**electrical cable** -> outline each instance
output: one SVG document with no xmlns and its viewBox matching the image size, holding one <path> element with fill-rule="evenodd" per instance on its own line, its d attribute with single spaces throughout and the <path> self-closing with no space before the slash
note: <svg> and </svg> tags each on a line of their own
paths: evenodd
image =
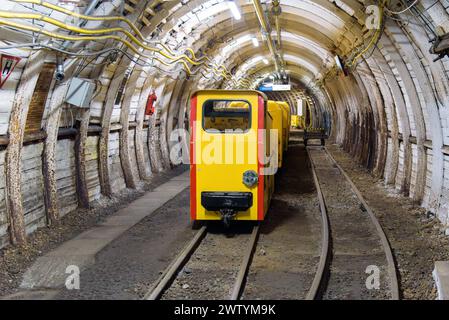
<svg viewBox="0 0 449 320">
<path fill-rule="evenodd" d="M 435 27 L 431 21 L 421 12 L 416 8 L 412 8 L 410 11 L 412 14 L 419 22 L 420 19 L 422 24 L 423 23 L 424 28 L 427 28 L 434 37 L 437 37 L 438 36 L 435 30 Z"/>
<path fill-rule="evenodd" d="M 22 18 L 33 19 L 44 21 L 65 29 L 86 34 L 90 34 L 112 32 L 124 32 L 135 43 L 142 46 L 145 49 L 153 51 L 162 55 L 172 62 L 164 62 L 156 58 L 152 57 L 162 64 L 166 65 L 174 63 L 182 63 L 188 75 L 192 73 L 185 61 L 180 60 L 185 58 L 189 62 L 195 65 L 201 64 L 194 61 L 184 54 L 177 57 L 172 57 L 159 49 L 154 48 L 144 45 L 125 29 L 121 28 L 97 29 L 86 29 L 70 26 L 58 20 L 37 14 L 14 13 L 6 12 L 0 12 L 0 16 L 7 18 Z M 34 32 L 59 39 L 78 41 L 92 40 L 92 41 L 113 39 L 120 42 L 126 46 L 135 53 L 146 57 L 127 41 L 115 36 L 79 37 L 67 36 L 52 32 L 12 22 L 0 21 L 0 23 L 11 27 Z M 51 9 L 90 20 L 119 20 L 127 22 L 135 32 L 143 38 L 139 31 L 126 18 L 120 17 L 93 17 L 81 15 L 67 11 L 67 10 L 42 1 L 32 0 L 19 0 L 16 2 L 26 2 L 36 4 L 47 4 Z M 206 55 L 199 59 L 205 59 L 211 64 L 206 66 L 212 68 L 214 74 L 224 77 L 225 79 L 235 81 L 227 70 L 225 66 L 215 67 L 215 63 L 210 60 Z M 192 56 L 196 58 L 194 52 L 190 47 L 185 50 L 190 52 Z M 167 46 L 168 52 L 172 51 Z M 159 42 L 160 46 L 164 44 Z M 220 68 L 223 71 L 219 72 Z"/>
<path fill-rule="evenodd" d="M 30 3 L 37 4 L 68 15 L 82 19 L 86 20 L 101 21 L 118 21 L 125 22 L 136 34 L 143 42 L 148 43 L 152 43 L 161 46 L 164 50 L 168 51 L 171 55 L 177 55 L 167 46 L 159 41 L 148 41 L 131 21 L 124 17 L 120 16 L 93 16 L 85 15 L 73 12 L 64 8 L 50 3 L 45 1 L 37 0 L 14 0 L 14 2 L 21 3 Z M 185 49 L 191 54 L 194 61 L 199 62 L 206 59 L 209 63 L 212 63 L 211 59 L 208 56 L 196 57 L 195 52 L 190 47 Z M 225 65 L 216 66 L 217 70 L 221 69 L 227 73 L 229 73 Z M 190 59 L 187 55 L 181 55 L 185 58 Z M 122 28 L 118 28 L 129 33 L 129 32 Z"/>
<path fill-rule="evenodd" d="M 28 30 L 31 29 L 36 32 L 41 33 L 50 36 L 54 36 L 57 38 L 70 38 L 74 40 L 80 40 L 78 41 L 85 40 L 90 37 L 81 37 L 65 36 L 43 30 L 37 30 L 33 27 L 24 26 L 24 29 Z M 131 44 L 131 47 L 128 45 L 126 40 L 121 40 L 121 38 L 114 36 L 99 36 L 102 38 L 108 38 L 112 37 L 115 39 L 117 39 L 124 44 L 134 52 L 142 56 L 149 58 L 148 56 L 144 55 L 134 47 Z M 155 59 L 162 64 L 166 65 L 174 63 L 182 63 L 186 70 L 187 74 L 192 74 L 192 72 L 185 62 L 186 61 L 180 60 L 174 61 L 166 63 L 157 58 L 151 57 L 151 59 Z M 65 50 L 47 46 L 48 49 L 52 49 L 60 51 L 72 55 L 73 53 L 65 51 Z M 16 23 L 12 23 L 0 20 L 0 24 L 8 24 L 14 27 L 16 26 Z M 222 73 L 219 75 L 226 77 L 228 76 Z M 29 44 L 25 44 L 24 47 L 30 46 Z M 216 74 L 218 73 L 215 68 L 214 73 Z M 17 48 L 22 45 L 16 45 Z M 4 49 L 7 47 L 3 47 Z"/>
<path fill-rule="evenodd" d="M 20 44 L 8 46 L 0 47 L 0 49 L 6 50 L 7 49 L 29 47 L 36 49 L 36 47 L 44 48 L 52 50 L 58 51 L 67 55 L 74 56 L 96 56 L 104 53 L 110 51 L 119 51 L 125 54 L 130 58 L 130 55 L 125 53 L 125 51 L 119 48 L 111 48 L 96 52 L 85 52 L 81 54 L 72 52 L 62 49 L 47 45 L 41 44 L 29 43 L 27 44 Z M 163 64 L 164 65 L 168 65 L 157 58 L 145 56 L 140 53 L 138 54 L 147 58 L 153 59 Z M 193 72 L 188 68 L 187 73 L 192 75 L 197 74 L 197 72 Z M 215 72 L 217 70 L 212 70 L 215 75 L 220 76 L 225 76 L 221 73 Z M 174 71 L 179 73 L 179 70 Z M 164 69 L 159 69 L 162 70 Z"/>
<path fill-rule="evenodd" d="M 409 10 L 418 3 L 418 0 L 415 0 L 413 3 L 404 9 L 400 11 L 394 12 L 396 11 L 392 11 L 386 7 L 385 8 L 386 11 L 392 14 L 399 15 L 397 14 L 401 14 Z"/>
<path fill-rule="evenodd" d="M 167 65 L 175 64 L 179 63 L 183 65 L 187 73 L 191 74 L 191 69 L 184 60 L 170 60 L 170 62 L 166 62 L 154 57 L 152 57 L 145 55 L 141 52 L 128 41 L 121 38 L 117 36 L 112 35 L 98 36 L 78 36 L 64 35 L 54 32 L 38 29 L 38 28 L 0 19 L 0 24 L 6 25 L 20 29 L 37 32 L 38 33 L 43 34 L 51 38 L 55 38 L 60 39 L 74 41 L 84 41 L 89 40 L 93 41 L 100 40 L 107 40 L 111 39 L 116 40 L 120 42 L 126 46 L 132 51 L 136 54 L 147 58 L 156 60 L 162 64 Z"/>
<path fill-rule="evenodd" d="M 95 52 L 88 52 L 80 53 L 70 52 L 66 50 L 47 45 L 41 44 L 27 43 L 29 44 L 23 44 L 6 46 L 0 47 L 0 50 L 6 50 L 16 48 L 29 47 L 33 50 L 39 50 L 43 49 L 54 50 L 65 54 L 69 56 L 82 57 L 86 57 L 94 56 L 94 59 L 106 53 L 115 52 L 113 51 L 118 51 L 127 56 L 128 59 L 143 67 L 147 67 L 149 66 L 154 67 L 166 73 L 172 73 L 168 71 L 159 68 L 153 64 L 139 62 L 138 60 L 142 60 L 139 56 L 136 61 L 130 54 L 123 50 L 119 48 L 110 48 Z M 175 73 L 179 73 L 179 69 L 172 72 Z"/>
<path fill-rule="evenodd" d="M 384 10 L 386 2 L 386 0 L 384 0 L 381 4 L 380 8 L 379 25 L 369 43 L 352 59 L 351 58 L 350 62 L 346 64 L 350 67 L 352 67 L 356 61 L 374 45 L 376 45 L 378 41 L 379 41 L 384 29 Z"/>
<path fill-rule="evenodd" d="M 427 73 L 427 70 L 423 67 L 424 68 L 424 72 L 428 78 L 428 79 L 427 79 L 430 84 L 432 88 L 434 98 L 438 109 L 439 109 L 440 106 L 444 106 L 445 105 L 439 96 L 439 93 L 437 89 L 435 80 L 431 68 Z M 422 64 L 421 59 L 417 53 L 416 50 L 412 50 L 414 54 L 416 59 Z M 411 38 L 411 36 L 408 30 L 404 29 L 402 29 L 409 40 L 411 41 L 410 36 Z M 430 80 L 429 77 L 431 78 Z"/>
<path fill-rule="evenodd" d="M 117 32 L 121 32 L 131 39 L 132 42 L 140 47 L 144 48 L 146 50 L 155 52 L 170 60 L 174 61 L 178 61 L 182 59 L 187 61 L 193 65 L 199 65 L 201 62 L 196 62 L 191 59 L 186 55 L 182 55 L 175 57 L 171 56 L 163 51 L 159 49 L 145 45 L 126 30 L 120 27 L 103 29 L 87 29 L 68 25 L 56 19 L 39 14 L 22 13 L 3 11 L 0 10 L 0 18 L 13 19 L 31 19 L 45 22 L 56 26 L 60 28 L 81 34 L 85 34 L 87 35 L 94 36 L 98 34 L 105 34 Z M 116 36 L 112 36 L 106 35 L 110 37 L 109 39 L 117 40 L 122 38 Z"/>
</svg>

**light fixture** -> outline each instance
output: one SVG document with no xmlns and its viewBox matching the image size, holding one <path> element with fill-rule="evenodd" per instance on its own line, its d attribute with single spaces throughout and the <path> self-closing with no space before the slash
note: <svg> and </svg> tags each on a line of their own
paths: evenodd
<svg viewBox="0 0 449 320">
<path fill-rule="evenodd" d="M 234 1 L 230 1 L 228 0 L 227 3 L 228 3 L 228 7 L 232 14 L 236 20 L 240 20 L 241 18 L 241 14 L 239 9 L 237 5 Z"/>
<path fill-rule="evenodd" d="M 252 42 L 254 46 L 255 47 L 259 47 L 259 42 L 257 38 L 258 37 L 253 36 L 252 38 Z"/>
<path fill-rule="evenodd" d="M 265 57 L 263 60 L 264 64 L 268 65 L 269 63 L 269 62 Z"/>
<path fill-rule="evenodd" d="M 64 64 L 63 58 L 60 54 L 56 55 L 56 68 L 55 77 L 57 82 L 59 82 L 63 81 L 65 77 Z"/>
</svg>

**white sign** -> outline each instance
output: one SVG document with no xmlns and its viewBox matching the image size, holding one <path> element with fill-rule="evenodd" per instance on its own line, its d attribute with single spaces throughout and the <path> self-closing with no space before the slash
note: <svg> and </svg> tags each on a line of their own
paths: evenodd
<svg viewBox="0 0 449 320">
<path fill-rule="evenodd" d="M 1 66 L 0 73 L 0 88 L 1 88 L 11 74 L 17 64 L 21 59 L 21 58 L 13 56 L 3 54 L 1 55 L 0 56 L 0 68 Z"/>
<path fill-rule="evenodd" d="M 291 85 L 289 84 L 273 84 L 272 90 L 275 91 L 290 91 L 291 89 Z"/>
</svg>

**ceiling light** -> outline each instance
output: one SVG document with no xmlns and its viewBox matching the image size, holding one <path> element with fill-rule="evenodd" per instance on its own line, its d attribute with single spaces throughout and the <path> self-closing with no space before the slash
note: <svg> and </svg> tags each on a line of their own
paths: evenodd
<svg viewBox="0 0 449 320">
<path fill-rule="evenodd" d="M 239 9 L 234 1 L 227 1 L 229 9 L 236 20 L 240 20 L 241 18 L 241 14 Z"/>
<path fill-rule="evenodd" d="M 269 62 L 265 57 L 263 60 L 264 64 L 268 65 L 269 63 Z"/>
<path fill-rule="evenodd" d="M 257 38 L 258 37 L 252 37 L 252 40 L 254 47 L 259 47 L 259 42 Z"/>
</svg>

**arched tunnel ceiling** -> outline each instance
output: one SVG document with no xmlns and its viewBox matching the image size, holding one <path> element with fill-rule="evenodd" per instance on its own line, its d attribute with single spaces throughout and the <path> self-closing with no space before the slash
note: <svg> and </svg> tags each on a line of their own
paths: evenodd
<svg viewBox="0 0 449 320">
<path fill-rule="evenodd" d="M 281 40 L 287 45 L 285 50 L 298 56 L 298 59 L 294 59 L 296 63 L 304 62 L 301 66 L 311 71 L 315 78 L 322 68 L 327 66 L 332 55 L 331 51 L 340 52 L 349 51 L 355 40 L 354 29 L 359 36 L 361 27 L 352 28 L 350 33 L 345 27 L 348 22 L 354 22 L 355 18 L 336 7 L 329 1 L 322 0 L 318 1 L 282 1 L 282 14 L 280 18 L 281 34 L 286 37 Z M 247 50 L 248 46 L 232 48 L 228 55 L 220 58 L 218 56 L 226 47 L 229 51 L 230 41 L 250 35 L 258 37 L 261 42 L 259 22 L 256 17 L 253 5 L 250 1 L 237 1 L 242 13 L 241 21 L 235 21 L 226 3 L 222 1 L 190 1 L 185 5 L 180 7 L 167 18 L 167 22 L 162 29 L 162 33 L 167 35 L 172 29 L 190 36 L 187 45 L 192 45 L 195 51 L 202 51 L 213 57 L 215 61 L 226 61 L 229 70 L 249 60 L 255 55 L 261 53 L 256 50 Z M 353 2 L 355 8 L 354 12 L 360 11 L 360 5 Z M 313 54 L 318 56 L 322 61 L 312 57 Z M 274 30 L 271 35 L 276 39 Z"/>
<path fill-rule="evenodd" d="M 151 22 L 148 27 L 142 27 L 142 33 L 153 42 L 155 34 L 159 41 L 165 42 L 171 48 L 180 51 L 190 46 L 197 55 L 207 54 L 217 65 L 224 64 L 228 70 L 238 70 L 240 65 L 261 53 L 256 50 L 251 50 L 247 43 L 233 47 L 232 42 L 249 35 L 257 37 L 260 43 L 260 47 L 265 56 L 270 57 L 260 29 L 260 25 L 252 1 L 244 0 L 236 1 L 242 16 L 239 21 L 234 18 L 228 6 L 228 1 L 220 0 L 195 0 L 191 1 L 149 1 L 147 6 L 141 5 L 141 11 L 149 10 L 153 12 Z M 317 78 L 333 63 L 332 58 L 336 53 L 343 54 L 351 50 L 362 35 L 362 26 L 356 22 L 363 15 L 361 4 L 355 1 L 349 1 L 345 2 L 347 6 L 352 8 L 352 16 L 328 0 L 302 1 L 295 1 L 285 0 L 281 2 L 282 12 L 279 17 L 279 22 L 283 47 L 281 53 L 289 57 L 289 63 L 298 65 L 314 74 L 307 77 L 312 79 Z M 271 37 L 277 42 L 277 34 L 273 25 Z M 265 7 L 269 10 L 272 3 L 267 2 Z M 268 59 L 271 65 L 275 59 Z M 162 69 L 166 70 L 165 65 L 160 65 Z"/>
<path fill-rule="evenodd" d="M 300 45 L 303 49 L 313 43 L 314 51 L 311 55 L 309 50 L 296 50 L 295 54 L 303 58 L 296 61 L 306 61 L 302 66 L 310 70 L 316 76 L 324 63 L 321 60 L 321 67 L 315 58 L 314 64 L 309 63 L 318 52 L 330 56 L 330 50 L 338 45 L 344 51 L 346 43 L 353 44 L 354 38 L 345 38 L 342 34 L 353 36 L 353 34 L 344 32 L 345 23 L 353 18 L 342 11 L 337 9 L 327 1 L 314 1 L 292 2 L 286 1 L 283 5 L 282 16 L 280 20 L 282 34 L 290 34 L 284 41 L 292 42 Z M 258 36 L 259 23 L 255 16 L 254 9 L 251 2 L 239 2 L 242 13 L 242 20 L 236 23 L 224 2 L 209 6 L 216 1 L 195 1 L 175 12 L 171 19 L 172 23 L 165 25 L 163 30 L 167 32 L 179 25 L 179 21 L 183 21 L 183 25 L 187 32 L 194 30 L 195 38 L 204 39 L 193 43 L 194 49 L 210 46 L 210 39 L 219 39 L 223 44 L 214 44 L 212 48 L 207 51 L 212 57 L 229 45 L 229 39 L 238 39 L 248 34 Z M 235 63 L 240 64 L 247 60 L 256 53 L 245 52 L 241 46 L 235 47 L 237 61 L 228 62 L 231 70 Z"/>
</svg>

